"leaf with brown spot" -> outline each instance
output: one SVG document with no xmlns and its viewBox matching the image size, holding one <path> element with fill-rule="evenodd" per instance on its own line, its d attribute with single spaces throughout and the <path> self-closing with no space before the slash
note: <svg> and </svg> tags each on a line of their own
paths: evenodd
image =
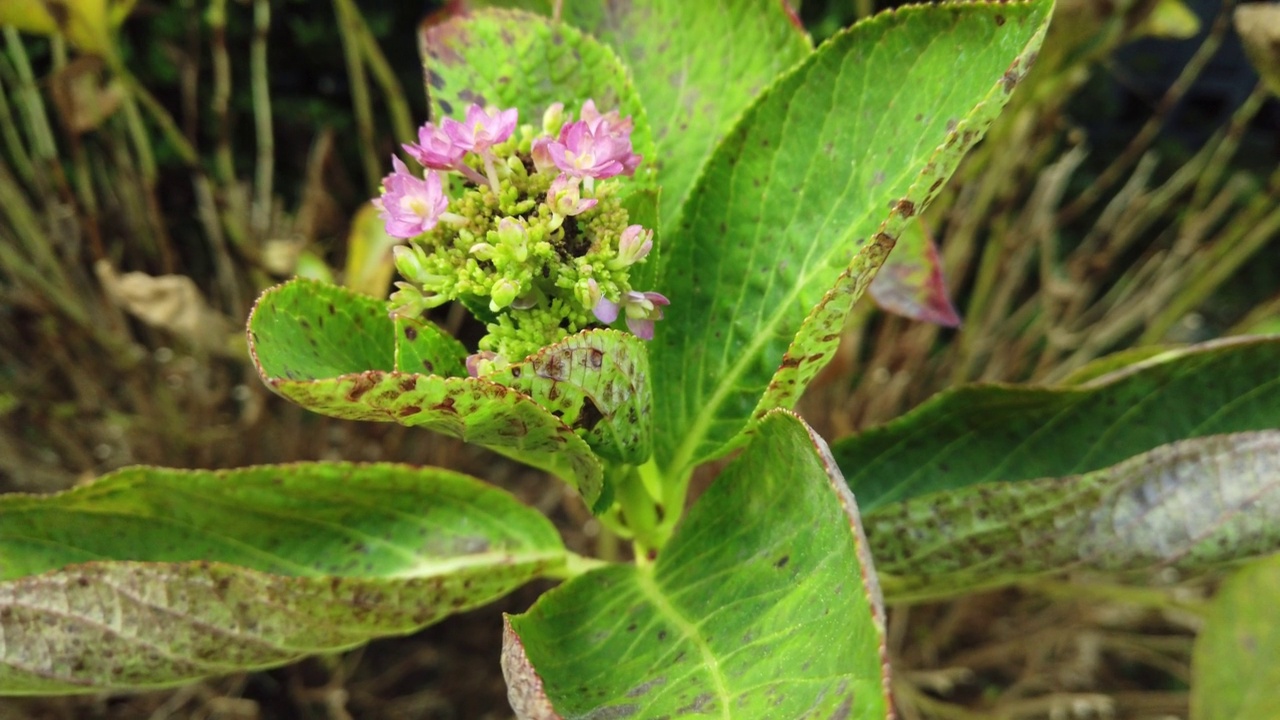
<svg viewBox="0 0 1280 720">
<path fill-rule="evenodd" d="M 655 392 L 656 461 L 675 477 L 743 442 L 740 433 L 765 411 L 793 405 L 825 361 L 801 362 L 780 372 L 784 358 L 831 357 L 849 308 L 865 289 L 904 228 L 908 206 L 917 215 L 1000 110 L 1006 99 L 999 82 L 1013 59 L 1027 56 L 1038 47 L 1050 17 L 1050 1 L 951 4 L 906 7 L 870 18 L 833 38 L 785 73 L 747 108 L 707 161 L 676 225 L 664 240 L 663 272 L 657 287 L 672 300 L 655 336 L 652 359 Z M 1007 20 L 1002 26 L 991 20 L 997 12 Z"/>
<path fill-rule="evenodd" d="M 1076 476 L 979 485 L 921 496 L 865 514 L 866 533 L 889 598 L 896 602 L 931 600 L 1074 568 L 1114 573 L 1154 570 L 1165 566 L 1197 571 L 1280 550 L 1280 429 L 1196 438 L 1162 446 L 1108 468 Z"/>
<path fill-rule="evenodd" d="M 581 575 L 544 594 L 526 614 L 508 617 L 502 664 L 514 710 L 522 720 L 565 718 L 632 718 L 639 720 L 696 716 L 747 718 L 887 718 L 890 713 L 883 607 L 856 506 L 822 440 L 792 413 L 778 410 L 760 423 L 749 444 L 697 501 L 653 564 L 610 566 Z"/>
<path fill-rule="evenodd" d="M 532 579 L 563 570 L 566 552 L 551 522 L 504 491 L 451 471 L 386 464 L 305 463 L 212 472 L 131 467 L 56 496 L 0 496 L 0 695 L 42 695 L 163 687 L 206 677 L 281 665 L 314 654 L 343 650 L 381 636 L 405 634 L 507 594 Z"/>
<path fill-rule="evenodd" d="M 619 462 L 638 465 L 646 461 L 652 453 L 652 394 L 648 379 L 648 355 L 645 342 L 632 334 L 607 329 L 584 331 L 546 348 L 528 358 L 484 379 L 518 390 L 558 415 L 563 422 L 576 429 L 600 456 Z"/>
<path fill-rule="evenodd" d="M 565 478 L 597 510 L 605 508 L 612 498 L 604 484 L 602 466 L 587 443 L 568 426 L 531 398 L 507 386 L 467 377 L 444 377 L 396 370 L 398 348 L 408 366 L 436 357 L 440 368 L 457 368 L 457 345 L 436 336 L 430 349 L 423 340 L 436 331 L 426 323 L 395 324 L 387 314 L 387 303 L 334 286 L 307 280 L 294 280 L 263 293 L 249 319 L 250 350 L 261 378 L 273 391 L 315 412 L 344 419 L 387 422 L 430 429 L 493 449 Z M 404 339 L 407 328 L 413 328 L 415 341 Z"/>
<path fill-rule="evenodd" d="M 428 320 L 396 317 L 394 321 L 395 343 L 395 369 L 401 372 L 440 375 L 450 377 L 466 376 L 465 359 L 468 353 L 463 345 L 438 326 Z"/>
</svg>

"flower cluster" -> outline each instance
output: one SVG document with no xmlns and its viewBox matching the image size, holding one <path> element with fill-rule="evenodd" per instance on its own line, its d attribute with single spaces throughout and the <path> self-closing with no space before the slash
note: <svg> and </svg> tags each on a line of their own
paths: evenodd
<svg viewBox="0 0 1280 720">
<path fill-rule="evenodd" d="M 518 359 L 593 324 L 611 325 L 621 317 L 635 335 L 649 340 L 668 300 L 657 292 L 639 292 L 630 287 L 630 268 L 645 261 L 653 246 L 653 231 L 631 223 L 619 200 L 621 177 L 632 177 L 642 159 L 631 147 L 632 122 L 615 111 L 602 114 L 589 99 L 572 122 L 560 103 L 548 109 L 537 132 L 529 125 L 517 127 L 517 110 L 492 111 L 472 104 L 462 122 L 451 119 L 421 127 L 417 143 L 403 145 L 404 151 L 426 169 L 421 175 L 411 172 L 398 157 L 393 157 L 393 172 L 384 179 L 382 196 L 375 201 L 388 234 L 409 241 L 395 249 L 396 266 L 404 279 L 391 297 L 395 314 L 413 316 L 449 301 L 458 301 L 486 322 L 488 332 L 467 365 L 473 376 Z"/>
</svg>

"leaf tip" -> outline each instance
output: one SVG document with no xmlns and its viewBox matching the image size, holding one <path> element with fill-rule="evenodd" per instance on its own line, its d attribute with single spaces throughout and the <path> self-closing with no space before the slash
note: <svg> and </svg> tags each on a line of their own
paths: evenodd
<svg viewBox="0 0 1280 720">
<path fill-rule="evenodd" d="M 527 657 L 522 640 L 512 624 L 510 614 L 503 613 L 503 645 L 500 663 L 505 681 L 508 688 L 508 701 L 519 720 L 563 720 L 553 708 L 543 686 L 543 681 Z"/>
</svg>

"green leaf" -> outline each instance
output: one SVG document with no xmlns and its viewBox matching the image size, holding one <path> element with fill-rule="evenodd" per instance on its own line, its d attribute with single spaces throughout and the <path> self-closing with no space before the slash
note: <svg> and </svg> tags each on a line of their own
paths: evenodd
<svg viewBox="0 0 1280 720">
<path fill-rule="evenodd" d="M 715 146 L 727 134 L 747 105 L 782 73 L 810 53 L 812 45 L 797 21 L 778 0 L 725 0 L 693 2 L 686 0 L 636 0 L 620 3 L 565 3 L 566 19 L 611 46 L 631 69 L 656 140 L 656 154 L 644 156 L 657 167 L 662 193 L 660 238 L 673 228 L 699 174 Z"/>
<path fill-rule="evenodd" d="M 612 566 L 577 577 L 543 596 L 527 614 L 508 618 L 503 664 L 513 706 L 520 718 L 670 718 L 697 714 L 744 719 L 816 717 L 885 718 L 889 713 L 883 609 L 854 504 L 823 444 L 795 415 L 777 411 L 762 422 L 752 442 L 695 504 L 654 564 Z"/>
<path fill-rule="evenodd" d="M 334 286 L 305 280 L 295 280 L 263 293 L 249 319 L 250 349 L 262 380 L 278 394 L 312 411 L 342 419 L 388 422 L 424 427 L 501 452 L 562 477 L 579 491 L 589 506 L 601 512 L 612 500 L 604 485 L 601 466 L 588 444 L 563 422 L 526 395 L 493 382 L 467 377 L 446 377 L 394 371 L 398 340 L 404 337 L 387 314 L 387 303 Z M 410 365 L 429 359 L 438 369 L 457 368 L 456 349 L 438 338 L 429 344 L 421 342 L 426 333 L 420 332 L 411 349 L 401 343 L 405 362 Z M 443 356 L 429 356 L 434 348 L 444 350 Z"/>
<path fill-rule="evenodd" d="M 1192 661 L 1191 720 L 1230 720 L 1273 717 L 1280 706 L 1280 623 L 1276 623 L 1276 607 L 1280 600 L 1280 556 L 1272 556 L 1243 568 L 1221 586 L 1210 608 L 1209 615 L 1195 642 Z"/>
<path fill-rule="evenodd" d="M 834 350 L 845 315 L 888 253 L 905 222 L 931 200 L 967 149 L 978 140 L 1025 72 L 1047 24 L 1050 2 L 975 4 L 909 7 L 865 21 L 827 43 L 763 94 L 716 149 L 693 190 L 680 223 L 666 240 L 665 273 L 659 287 L 672 301 L 659 327 L 653 361 L 656 423 L 664 429 L 655 448 L 660 465 L 678 475 L 699 461 L 724 453 L 752 416 L 792 404 Z"/>
<path fill-rule="evenodd" d="M 342 464 L 263 466 L 223 472 L 131 468 L 56 496 L 0 496 L 0 690 L 0 694 L 48 694 L 166 686 L 212 675 L 280 665 L 311 654 L 353 647 L 377 636 L 408 633 L 450 615 L 501 597 L 529 580 L 563 568 L 566 552 L 551 522 L 506 493 L 454 472 L 386 464 Z"/>
<path fill-rule="evenodd" d="M 1002 584 L 1044 573 L 1080 567 L 1109 572 L 1143 571 L 1165 566 L 1197 570 L 1280 549 L 1280 430 L 1201 437 L 1160 447 L 1109 468 L 1075 476 L 1010 483 L 989 483 L 921 496 L 866 513 L 866 532 L 887 594 L 893 602 L 931 599 Z"/>
<path fill-rule="evenodd" d="M 518 109 L 521 121 L 540 129 L 544 110 L 556 102 L 563 103 L 567 112 L 576 114 L 585 100 L 593 99 L 602 113 L 617 107 L 622 115 L 634 118 L 633 150 L 649 161 L 655 156 L 652 134 L 641 103 L 626 68 L 611 49 L 572 26 L 519 10 L 485 9 L 424 26 L 420 42 L 425 64 L 433 118 L 462 117 L 471 103 Z M 641 189 L 650 184 L 651 167 L 646 162 L 637 172 L 640 183 L 629 183 L 626 189 Z"/>
<path fill-rule="evenodd" d="M 1154 448 L 1183 439 L 1280 427 L 1280 336 L 1230 339 L 1159 355 L 1144 362 L 1070 387 L 1048 388 L 972 385 L 941 393 L 898 420 L 836 442 L 833 451 L 865 513 L 907 498 L 984 483 L 1074 475 L 1107 467 Z"/>
<path fill-rule="evenodd" d="M 644 341 L 633 335 L 612 330 L 588 330 L 569 337 L 485 379 L 516 390 L 532 398 L 569 426 L 579 431 L 595 451 L 607 459 L 634 465 L 643 464 L 652 453 L 652 395 L 648 380 L 648 357 Z"/>
</svg>

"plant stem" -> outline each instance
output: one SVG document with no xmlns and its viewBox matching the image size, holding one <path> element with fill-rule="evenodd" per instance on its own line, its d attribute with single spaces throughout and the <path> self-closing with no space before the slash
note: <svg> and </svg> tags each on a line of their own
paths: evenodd
<svg viewBox="0 0 1280 720">
<path fill-rule="evenodd" d="M 334 0 L 351 90 L 353 107 L 358 130 L 360 154 L 366 177 L 368 191 L 372 194 L 378 188 L 382 176 L 379 163 L 375 154 L 374 129 L 370 97 L 360 50 L 359 12 L 349 0 Z"/>
<path fill-rule="evenodd" d="M 251 225 L 254 237 L 260 240 L 268 233 L 271 217 L 274 168 L 274 140 L 272 122 L 272 112 L 267 63 L 267 39 L 270 26 L 270 4 L 268 0 L 254 0 L 254 32 L 251 47 L 251 66 L 252 90 L 257 140 L 257 162 L 255 182 L 255 200 L 251 214 Z"/>
<path fill-rule="evenodd" d="M 402 89 L 389 62 L 385 58 L 377 41 L 352 0 L 337 0 L 348 7 L 353 29 L 359 40 L 361 53 L 368 66 L 369 72 L 380 87 L 390 116 L 393 132 L 397 138 L 408 139 L 414 137 L 414 129 L 410 111 Z"/>
</svg>

